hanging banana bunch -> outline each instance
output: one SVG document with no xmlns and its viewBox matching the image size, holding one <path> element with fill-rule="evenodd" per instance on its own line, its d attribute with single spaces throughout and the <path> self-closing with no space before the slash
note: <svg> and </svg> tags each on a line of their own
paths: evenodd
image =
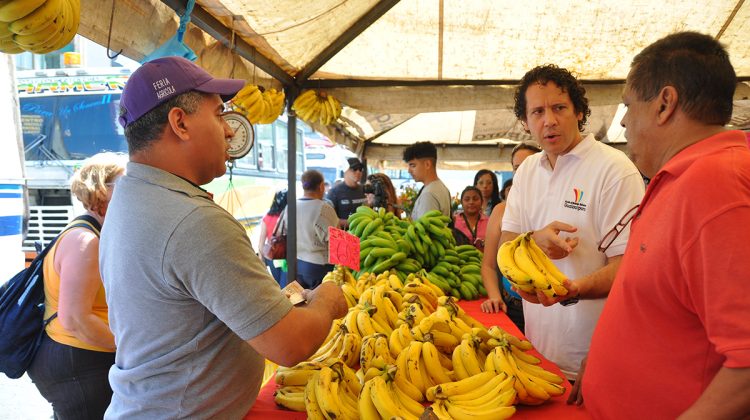
<svg viewBox="0 0 750 420">
<path fill-rule="evenodd" d="M 309 123 L 319 123 L 326 126 L 335 122 L 341 114 L 342 108 L 341 103 L 331 95 L 310 89 L 301 93 L 294 102 L 292 108 L 300 118 Z"/>
<path fill-rule="evenodd" d="M 258 124 L 268 124 L 272 123 L 280 116 L 284 109 L 285 95 L 283 91 L 277 91 L 275 88 L 267 89 L 254 85 L 248 84 L 232 99 L 232 103 L 236 110 L 244 114 L 251 123 Z"/>
<path fill-rule="evenodd" d="M 72 40 L 78 30 L 80 15 L 80 0 L 7 0 L 0 2 L 0 52 L 12 54 L 28 51 L 38 54 L 45 54 L 62 48 Z"/>
</svg>

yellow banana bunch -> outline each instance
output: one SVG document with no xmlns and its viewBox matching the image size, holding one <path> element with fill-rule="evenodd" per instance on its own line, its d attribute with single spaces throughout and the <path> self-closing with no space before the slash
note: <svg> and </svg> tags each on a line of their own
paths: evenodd
<svg viewBox="0 0 750 420">
<path fill-rule="evenodd" d="M 514 388 L 517 393 L 518 401 L 523 404 L 532 405 L 538 405 L 548 400 L 552 397 L 564 394 L 565 390 L 563 378 L 539 366 L 539 359 L 522 351 L 516 347 L 506 344 L 496 346 L 487 357 L 485 368 L 498 374 L 505 373 L 514 379 Z"/>
<path fill-rule="evenodd" d="M 310 123 L 319 123 L 323 125 L 330 125 L 334 123 L 341 114 L 342 106 L 338 100 L 329 94 L 310 89 L 302 92 L 294 101 L 292 108 L 300 118 Z"/>
<path fill-rule="evenodd" d="M 525 233 L 510 241 L 502 244 L 498 251 L 497 260 L 498 266 L 505 277 L 517 288 L 529 293 L 534 293 L 539 290 L 549 297 L 563 296 L 569 293 L 563 284 L 566 277 L 561 273 L 550 259 L 538 246 L 529 233 Z"/>
<path fill-rule="evenodd" d="M 381 334 L 375 334 L 364 337 L 363 336 L 360 354 L 360 367 L 365 373 L 370 367 L 382 368 L 386 365 L 395 365 L 395 359 L 391 354 L 388 342 L 388 336 Z"/>
<path fill-rule="evenodd" d="M 358 409 L 359 388 L 354 392 L 346 383 L 342 363 L 338 362 L 328 367 L 324 367 L 312 377 L 304 389 L 305 409 L 310 419 L 330 418 L 355 420 L 359 418 Z"/>
<path fill-rule="evenodd" d="M 237 94 L 232 100 L 232 103 L 237 110 L 245 115 L 250 122 L 256 124 L 269 124 L 275 121 L 283 112 L 285 95 L 283 91 L 277 91 L 273 88 L 269 89 L 264 89 L 255 85 L 247 84 Z"/>
<path fill-rule="evenodd" d="M 459 381 L 442 384 L 427 390 L 428 399 L 437 402 L 431 406 L 439 419 L 504 419 L 512 416 L 515 412 L 513 405 L 516 399 L 516 392 L 513 386 L 513 378 L 504 374 L 496 374 L 492 372 L 484 372 Z"/>
<path fill-rule="evenodd" d="M 355 306 L 360 297 L 360 293 L 356 287 L 356 280 L 348 268 L 347 268 L 342 265 L 337 265 L 334 269 L 326 274 L 321 282 L 333 282 L 340 286 L 347 302 L 349 308 Z"/>
<path fill-rule="evenodd" d="M 0 3 L 0 52 L 11 54 L 28 51 L 38 54 L 45 54 L 60 49 L 69 43 L 77 32 L 80 19 L 80 0 L 7 0 Z"/>
<path fill-rule="evenodd" d="M 403 392 L 396 384 L 393 373 L 388 373 L 383 375 L 377 376 L 371 379 L 364 384 L 359 400 L 360 418 L 364 420 L 374 420 L 398 418 L 411 420 L 415 420 L 419 419 L 425 409 L 420 403 Z"/>
<path fill-rule="evenodd" d="M 277 389 L 274 393 L 274 402 L 281 407 L 294 411 L 301 412 L 306 412 L 304 393 L 305 386 L 307 382 L 301 386 L 283 386 Z"/>
</svg>

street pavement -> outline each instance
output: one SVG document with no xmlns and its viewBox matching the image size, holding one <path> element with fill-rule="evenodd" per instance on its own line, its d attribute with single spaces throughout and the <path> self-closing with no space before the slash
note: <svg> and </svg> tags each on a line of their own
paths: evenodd
<svg viewBox="0 0 750 420">
<path fill-rule="evenodd" d="M 26 375 L 18 379 L 10 379 L 3 374 L 0 374 L 0 420 L 46 420 L 52 418 L 52 411 L 51 406 L 40 394 L 28 376 Z"/>
</svg>

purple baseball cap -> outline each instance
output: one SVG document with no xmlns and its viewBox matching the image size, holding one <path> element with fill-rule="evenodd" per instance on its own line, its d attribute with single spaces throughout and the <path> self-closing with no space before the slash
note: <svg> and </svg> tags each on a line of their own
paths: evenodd
<svg viewBox="0 0 750 420">
<path fill-rule="evenodd" d="M 216 79 L 203 69 L 191 61 L 181 57 L 169 56 L 155 59 L 145 63 L 132 74 L 126 83 L 121 96 L 120 105 L 125 111 L 119 118 L 120 124 L 125 127 L 159 105 L 174 97 L 189 91 L 195 91 L 220 95 L 225 102 L 235 96 L 237 92 L 243 88 L 245 81 L 240 79 Z"/>
</svg>

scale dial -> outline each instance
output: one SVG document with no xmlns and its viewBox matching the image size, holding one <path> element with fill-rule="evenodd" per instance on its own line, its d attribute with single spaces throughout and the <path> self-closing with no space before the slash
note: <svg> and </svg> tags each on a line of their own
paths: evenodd
<svg viewBox="0 0 750 420">
<path fill-rule="evenodd" d="M 240 113 L 235 111 L 224 113 L 223 117 L 230 127 L 233 133 L 233 137 L 229 141 L 229 148 L 227 152 L 231 159 L 238 159 L 247 155 L 254 145 L 255 135 L 253 127 L 246 117 Z"/>
</svg>

